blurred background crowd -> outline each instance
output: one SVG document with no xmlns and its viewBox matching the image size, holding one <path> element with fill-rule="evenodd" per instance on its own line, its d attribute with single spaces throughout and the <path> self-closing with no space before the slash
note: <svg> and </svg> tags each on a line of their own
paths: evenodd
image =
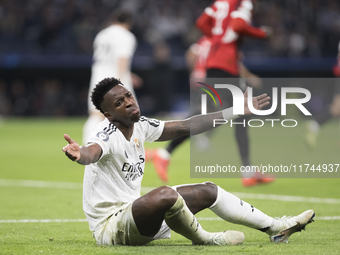
<svg viewBox="0 0 340 255">
<path fill-rule="evenodd" d="M 147 114 L 156 114 L 160 111 L 179 111 L 187 106 L 188 97 L 188 74 L 184 58 L 185 50 L 201 35 L 195 27 L 195 21 L 205 8 L 214 1 L 208 0 L 63 0 L 0 0 L 0 114 L 5 116 L 18 115 L 58 116 L 87 114 L 86 101 L 90 72 L 93 40 L 96 34 L 106 26 L 112 10 L 119 7 L 129 9 L 134 15 L 134 23 L 132 31 L 137 37 L 138 45 L 131 69 L 144 80 L 144 86 L 136 92 L 142 108 Z M 336 0 L 256 0 L 253 25 L 258 26 L 272 26 L 275 36 L 269 41 L 246 39 L 241 48 L 246 58 L 247 67 L 263 77 L 281 75 L 295 76 L 296 67 L 290 61 L 298 61 L 304 76 L 315 73 L 315 69 L 322 66 L 320 76 L 331 76 L 331 65 L 335 63 L 340 39 L 340 2 Z M 172 83 L 173 104 L 163 109 L 154 106 L 158 96 L 152 93 L 159 86 L 162 79 Z M 162 66 L 164 76 L 155 78 Z M 311 64 L 313 58 L 316 66 L 305 67 Z"/>
</svg>

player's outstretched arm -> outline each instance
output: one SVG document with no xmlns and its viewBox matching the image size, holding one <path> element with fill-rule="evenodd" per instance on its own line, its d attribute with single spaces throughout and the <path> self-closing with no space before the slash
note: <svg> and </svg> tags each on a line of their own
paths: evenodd
<svg viewBox="0 0 340 255">
<path fill-rule="evenodd" d="M 225 110 L 204 115 L 197 115 L 182 121 L 169 121 L 165 122 L 164 130 L 158 141 L 162 141 L 171 140 L 182 136 L 199 134 L 207 131 L 213 128 L 212 122 L 216 119 L 224 119 L 228 120 L 239 117 L 239 116 L 231 114 L 233 112 L 232 108 L 227 108 Z M 270 97 L 266 94 L 262 94 L 262 95 L 252 98 L 253 107 L 258 110 L 269 104 Z M 249 115 L 253 113 L 249 109 L 247 101 L 248 91 L 248 87 L 244 95 L 244 115 Z"/>
<path fill-rule="evenodd" d="M 64 138 L 69 143 L 62 149 L 65 154 L 70 160 L 78 162 L 79 164 L 86 165 L 90 164 L 95 162 L 100 158 L 102 151 L 101 147 L 98 144 L 94 143 L 87 146 L 80 146 L 77 142 L 70 138 L 70 136 L 66 134 L 64 134 Z"/>
</svg>

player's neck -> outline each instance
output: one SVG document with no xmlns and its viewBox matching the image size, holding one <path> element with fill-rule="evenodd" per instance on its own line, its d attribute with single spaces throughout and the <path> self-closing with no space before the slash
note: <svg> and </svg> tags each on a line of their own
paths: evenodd
<svg viewBox="0 0 340 255">
<path fill-rule="evenodd" d="M 127 30 L 130 30 L 131 26 L 129 24 L 121 23 L 113 23 L 112 25 L 120 26 L 121 27 Z"/>
<path fill-rule="evenodd" d="M 134 122 L 131 126 L 131 124 L 126 125 L 121 123 L 115 122 L 112 123 L 121 131 L 121 132 L 124 136 L 127 141 L 130 141 L 131 138 L 133 133 L 134 127 Z"/>
</svg>

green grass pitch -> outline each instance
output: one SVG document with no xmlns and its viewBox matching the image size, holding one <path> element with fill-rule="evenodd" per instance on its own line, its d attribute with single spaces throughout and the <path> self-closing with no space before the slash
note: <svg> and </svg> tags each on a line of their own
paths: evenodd
<svg viewBox="0 0 340 255">
<path fill-rule="evenodd" d="M 0 254 L 198 254 L 339 254 L 340 246 L 340 179 L 333 178 L 313 179 L 279 179 L 271 184 L 249 188 L 242 187 L 240 179 L 209 179 L 228 191 L 240 194 L 272 194 L 291 197 L 307 197 L 302 201 L 283 201 L 275 198 L 271 200 L 257 197 L 244 199 L 271 216 L 296 215 L 307 209 L 314 209 L 316 213 L 316 221 L 307 226 L 307 230 L 292 236 L 287 244 L 271 244 L 267 236 L 259 231 L 217 220 L 216 216 L 208 210 L 202 212 L 197 215 L 204 229 L 211 231 L 220 231 L 229 229 L 244 231 L 246 238 L 244 244 L 238 246 L 224 247 L 192 246 L 190 241 L 173 232 L 171 240 L 158 240 L 141 247 L 102 247 L 97 245 L 90 232 L 82 210 L 82 193 L 81 186 L 84 167 L 68 160 L 60 150 L 66 143 L 63 139 L 63 134 L 68 133 L 74 140 L 81 141 L 81 131 L 85 118 L 77 119 L 8 119 L 0 121 Z M 314 151 L 308 151 L 303 142 L 304 127 L 302 121 L 288 137 L 276 135 L 266 139 L 272 132 L 271 128 L 251 129 L 251 148 L 254 164 L 269 159 L 274 162 L 279 159 L 283 152 L 278 153 L 273 146 L 273 139 L 281 148 L 293 148 L 300 151 L 307 161 L 314 162 L 315 158 L 325 159 L 326 163 L 340 163 L 339 130 L 337 121 L 330 122 L 321 129 L 318 146 Z M 189 143 L 187 142 L 175 151 L 170 167 L 170 181 L 168 185 L 202 182 L 208 179 L 191 179 L 189 169 Z M 143 184 L 144 187 L 157 187 L 163 185 L 157 176 L 151 163 L 147 163 Z M 235 164 L 239 164 L 234 138 L 231 131 L 227 135 L 230 142 L 226 148 L 226 153 Z M 12 220 L 52 220 L 47 222 L 8 222 Z M 164 143 L 147 144 L 148 148 L 162 146 Z M 19 180 L 31 180 L 36 182 L 20 182 Z M 80 222 L 66 221 L 80 218 Z M 63 182 L 66 187 L 60 187 Z M 334 200 L 324 200 L 330 197 Z M 59 182 L 59 186 L 52 185 Z M 65 220 L 59 222 L 54 220 Z"/>
</svg>

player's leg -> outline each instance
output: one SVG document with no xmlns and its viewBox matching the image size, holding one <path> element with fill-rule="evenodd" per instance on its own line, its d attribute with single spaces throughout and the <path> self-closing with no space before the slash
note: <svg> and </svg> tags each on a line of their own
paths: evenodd
<svg viewBox="0 0 340 255">
<path fill-rule="evenodd" d="M 168 180 L 168 169 L 172 152 L 181 144 L 187 139 L 190 137 L 188 136 L 184 136 L 173 140 L 168 144 L 166 148 L 159 148 L 154 152 L 153 157 L 153 163 L 156 171 L 162 181 L 167 182 Z"/>
<path fill-rule="evenodd" d="M 210 182 L 207 182 L 202 184 L 182 185 L 176 187 L 177 191 L 185 200 L 189 208 L 194 214 L 206 208 L 210 208 L 213 212 L 226 221 L 247 226 L 261 230 L 268 228 L 273 224 L 274 219 L 256 209 L 252 206 L 233 195 L 227 192 L 215 184 Z"/>
<path fill-rule="evenodd" d="M 332 103 L 330 107 L 330 111 L 333 117 L 339 117 L 340 115 L 340 90 L 338 93 L 334 95 Z M 340 84 L 339 86 L 340 88 Z M 340 89 L 339 87 L 339 91 Z"/>
<path fill-rule="evenodd" d="M 213 183 L 207 182 L 208 183 L 176 186 L 177 191 L 185 200 L 190 210 L 194 213 L 196 213 L 206 208 L 210 208 L 216 215 L 229 222 L 246 226 L 259 230 L 268 234 L 272 242 L 282 242 L 287 241 L 290 235 L 304 228 L 307 224 L 311 222 L 314 216 L 314 210 L 309 210 L 297 216 L 290 218 L 291 219 L 278 220 L 271 217 L 223 189 Z"/>
<path fill-rule="evenodd" d="M 132 204 L 132 211 L 133 217 L 140 234 L 144 236 L 154 237 L 159 230 L 164 219 L 171 229 L 191 240 L 196 244 L 205 244 L 209 245 L 216 244 L 233 244 L 242 243 L 244 239 L 243 233 L 235 232 L 233 237 L 228 236 L 232 233 L 210 233 L 204 230 L 203 229 L 187 206 L 184 199 L 173 189 L 169 187 L 163 186 L 152 191 L 138 199 Z"/>
<path fill-rule="evenodd" d="M 134 201 L 132 205 L 132 213 L 137 227 L 141 235 L 152 237 L 158 232 L 164 219 L 165 213 L 176 203 L 178 196 L 171 188 L 164 186 L 153 190 Z"/>
<path fill-rule="evenodd" d="M 316 148 L 318 135 L 320 131 L 322 125 L 323 125 L 327 122 L 332 118 L 331 107 L 325 106 L 322 110 L 315 114 L 313 114 L 313 119 L 307 122 L 307 131 L 305 134 L 305 138 L 306 144 L 310 147 L 308 148 L 314 149 Z"/>
<path fill-rule="evenodd" d="M 243 166 L 249 166 L 251 165 L 249 153 L 249 145 L 248 126 L 247 122 L 248 124 L 249 117 L 247 116 L 242 116 L 232 121 L 233 122 L 233 126 L 235 126 L 235 136 L 238 147 L 238 149 L 241 160 Z M 229 94 L 226 94 L 226 99 L 228 103 L 228 105 L 233 105 L 233 98 L 231 93 L 227 93 Z M 231 82 L 235 83 L 236 82 L 240 87 L 240 77 L 232 76 Z M 230 78 L 230 74 L 226 73 L 225 74 L 225 78 Z M 244 92 L 246 88 L 245 86 L 245 88 L 241 88 Z M 251 177 L 249 176 L 243 176 L 242 174 L 242 177 Z"/>
<path fill-rule="evenodd" d="M 259 169 L 251 167 L 252 166 L 249 154 L 249 147 L 250 149 L 249 141 L 248 128 L 248 124 L 249 117 L 243 116 L 235 120 L 235 135 L 238 146 L 238 148 L 242 163 L 243 166 L 249 166 L 249 170 L 252 169 L 256 171 L 246 171 L 241 173 L 242 180 L 242 184 L 247 187 L 253 186 L 255 185 L 273 182 L 275 180 L 274 176 L 267 174 L 262 174 L 259 172 L 255 172 Z"/>
<path fill-rule="evenodd" d="M 191 136 L 184 136 L 173 140 L 166 146 L 166 150 L 171 154 L 175 149 L 187 139 Z"/>
<path fill-rule="evenodd" d="M 243 166 L 250 166 L 251 164 L 249 156 L 249 141 L 247 123 L 249 119 L 248 117 L 244 116 L 240 117 L 233 121 L 236 123 L 235 125 L 235 135 L 238 146 L 238 148 L 242 163 Z"/>
<path fill-rule="evenodd" d="M 320 91 L 315 91 L 314 96 L 312 96 L 311 102 L 318 102 L 312 105 L 318 105 L 318 107 L 311 107 L 313 115 L 313 119 L 307 122 L 306 127 L 305 137 L 305 141 L 309 148 L 315 149 L 317 144 L 318 135 L 322 126 L 332 118 L 337 116 L 337 111 L 340 115 L 340 84 L 336 83 L 334 87 L 334 91 L 332 91 L 333 97 L 332 103 L 329 106 L 327 96 L 320 94 Z"/>
<path fill-rule="evenodd" d="M 148 151 L 146 151 L 146 155 L 148 159 L 152 158 L 155 169 L 162 181 L 167 182 L 168 180 L 168 169 L 170 161 L 171 155 L 176 148 L 177 148 L 191 136 L 184 136 L 172 140 L 169 142 L 165 148 L 159 148 L 156 150 L 152 152 Z M 198 108 L 193 110 L 192 114 L 187 117 L 190 117 L 199 113 L 200 109 L 199 106 Z M 196 101 L 192 103 L 196 105 Z M 152 155 L 151 157 L 149 156 Z"/>
<path fill-rule="evenodd" d="M 174 186 L 173 188 L 182 196 L 191 212 L 195 214 L 207 208 L 210 208 L 216 200 L 217 198 L 218 191 L 217 187 L 214 183 L 208 182 L 204 183 L 194 184 L 189 184 Z"/>
<path fill-rule="evenodd" d="M 102 114 L 98 111 L 99 112 L 91 112 L 87 120 L 84 125 L 83 130 L 83 145 L 86 145 L 87 142 L 90 137 L 91 133 L 97 125 L 99 123 L 104 120 L 104 115 Z"/>
<path fill-rule="evenodd" d="M 89 115 L 88 118 L 83 127 L 83 145 L 86 145 L 87 142 L 90 137 L 91 133 L 97 125 L 100 122 L 104 120 L 104 115 L 97 110 L 91 101 L 90 96 L 88 96 L 88 111 Z M 90 87 L 89 91 L 89 95 L 90 94 L 93 87 Z"/>
<path fill-rule="evenodd" d="M 240 224 L 250 227 L 262 230 L 271 226 L 274 219 L 263 213 L 252 206 L 233 195 L 227 192 L 215 184 L 210 182 L 200 184 L 182 185 L 175 187 L 178 193 L 183 197 L 186 202 L 188 207 L 194 214 L 206 208 L 209 208 L 219 216 L 225 220 L 233 223 Z"/>
<path fill-rule="evenodd" d="M 172 140 L 169 142 L 165 148 L 158 148 L 157 150 L 151 151 L 146 151 L 146 158 L 150 159 L 151 158 L 153 159 L 153 163 L 156 171 L 162 181 L 167 182 L 168 180 L 168 169 L 170 161 L 171 155 L 175 149 L 179 147 L 183 142 L 187 140 L 190 136 L 184 136 Z M 197 109 L 194 109 L 188 117 L 190 117 L 199 113 L 201 107 L 197 107 Z M 196 97 L 192 97 L 194 98 L 194 101 L 190 103 L 195 105 L 200 103 L 196 101 Z M 192 93 L 196 92 L 194 91 L 195 92 L 190 92 Z"/>
</svg>

